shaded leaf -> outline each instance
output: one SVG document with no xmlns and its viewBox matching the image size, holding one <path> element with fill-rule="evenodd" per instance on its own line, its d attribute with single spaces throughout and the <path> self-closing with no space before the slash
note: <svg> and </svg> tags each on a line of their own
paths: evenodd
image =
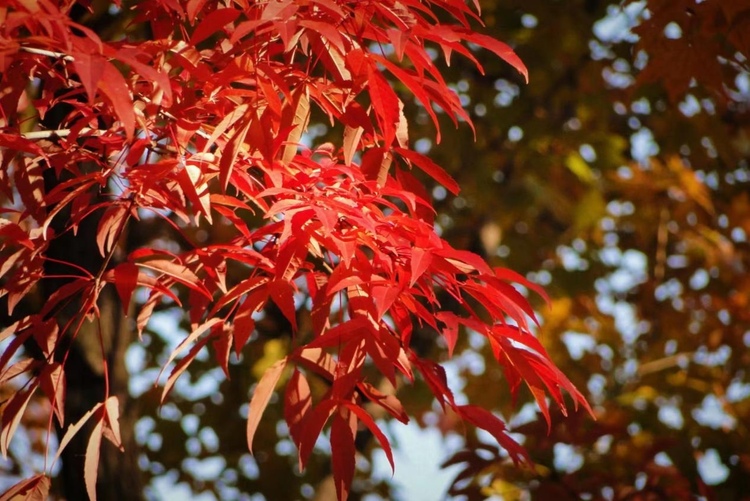
<svg viewBox="0 0 750 501">
<path fill-rule="evenodd" d="M 0 501 L 47 501 L 51 483 L 49 477 L 43 474 L 38 474 L 32 477 L 21 481 L 12 486 L 0 496 Z"/>
<path fill-rule="evenodd" d="M 330 439 L 331 445 L 331 454 L 333 469 L 333 473 L 338 500 L 347 500 L 354 473 L 355 465 L 355 456 L 356 452 L 354 444 L 354 439 L 355 429 L 352 429 L 352 424 L 350 418 L 348 420 L 349 412 L 344 413 L 340 412 L 334 415 L 332 422 Z"/>
</svg>

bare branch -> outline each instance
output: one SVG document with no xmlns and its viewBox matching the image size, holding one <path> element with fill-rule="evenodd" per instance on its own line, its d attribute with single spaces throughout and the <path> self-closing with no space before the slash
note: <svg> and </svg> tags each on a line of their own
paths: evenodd
<svg viewBox="0 0 750 501">
<path fill-rule="evenodd" d="M 31 47 L 22 46 L 21 49 L 22 50 L 29 53 L 47 56 L 50 57 L 57 58 L 72 62 L 74 59 L 73 57 L 64 53 L 50 51 L 48 50 Z"/>
</svg>

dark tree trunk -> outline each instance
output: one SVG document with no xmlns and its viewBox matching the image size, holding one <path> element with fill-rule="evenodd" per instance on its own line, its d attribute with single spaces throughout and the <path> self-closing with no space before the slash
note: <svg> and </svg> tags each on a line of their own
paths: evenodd
<svg viewBox="0 0 750 501">
<path fill-rule="evenodd" d="M 80 330 L 75 331 L 82 314 L 80 300 L 73 301 L 54 315 L 61 329 L 73 319 L 67 335 L 69 341 L 60 347 L 62 357 L 67 347 L 69 352 L 65 367 L 67 382 L 65 413 L 66 424 L 76 423 L 90 409 L 110 396 L 116 396 L 120 403 L 120 425 L 124 452 L 119 451 L 109 440 L 102 440 L 97 482 L 97 497 L 101 500 L 143 500 L 143 479 L 138 464 L 138 449 L 134 435 L 134 425 L 137 417 L 129 404 L 128 375 L 125 363 L 125 353 L 134 336 L 130 321 L 124 316 L 119 298 L 111 285 L 107 285 L 100 294 L 98 304 L 100 317 L 82 322 Z M 57 236 L 50 242 L 45 269 L 45 275 L 69 275 L 75 273 L 75 268 L 62 263 L 71 263 L 96 275 L 106 263 L 96 244 L 96 233 L 102 211 L 98 211 L 83 220 L 76 234 L 65 228 L 69 221 L 69 210 L 63 210 L 53 220 L 51 227 Z M 87 500 L 84 478 L 84 461 L 93 423 L 89 423 L 67 446 L 61 456 L 62 462 L 59 490 L 67 500 Z M 42 297 L 48 297 L 69 280 L 53 278 L 42 280 Z M 54 178 L 53 170 L 48 170 L 45 184 L 48 191 L 61 180 Z M 61 439 L 64 430 L 57 430 Z"/>
</svg>

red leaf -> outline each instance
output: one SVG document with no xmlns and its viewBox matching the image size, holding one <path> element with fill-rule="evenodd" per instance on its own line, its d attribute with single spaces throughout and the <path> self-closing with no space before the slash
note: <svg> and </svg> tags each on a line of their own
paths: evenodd
<svg viewBox="0 0 750 501">
<path fill-rule="evenodd" d="M 27 249 L 34 249 L 34 243 L 29 239 L 29 235 L 18 225 L 10 222 L 5 219 L 0 219 L 0 236 L 5 237 L 6 241 L 11 241 L 23 246 Z M 18 259 L 26 254 L 25 249 L 19 249 L 17 252 L 6 258 L 0 266 L 0 278 L 7 273 Z"/>
<path fill-rule="evenodd" d="M 481 46 L 491 51 L 511 65 L 520 73 L 524 76 L 526 83 L 528 83 L 529 79 L 528 71 L 525 65 L 515 53 L 510 46 L 492 37 L 483 34 L 464 31 L 462 34 L 465 39 L 470 42 Z"/>
<path fill-rule="evenodd" d="M 391 447 L 387 437 L 382 432 L 368 413 L 362 408 L 352 403 L 347 402 L 345 405 L 364 423 L 377 439 L 386 456 L 393 471 L 395 471 L 395 465 Z"/>
<path fill-rule="evenodd" d="M 388 59 L 377 54 L 372 55 L 377 62 L 384 65 L 386 69 L 402 82 L 402 84 L 407 87 L 412 94 L 421 102 L 425 110 L 431 118 L 437 129 L 436 142 L 440 143 L 441 138 L 440 134 L 438 118 L 432 106 L 432 100 L 424 88 L 425 76 L 416 74 L 414 71 L 405 69 L 395 64 Z"/>
<path fill-rule="evenodd" d="M 186 10 L 189 19 L 191 23 L 194 23 L 197 16 L 203 7 L 207 0 L 188 0 Z"/>
<path fill-rule="evenodd" d="M 133 71 L 139 74 L 146 79 L 156 84 L 161 92 L 153 97 L 153 103 L 167 107 L 171 106 L 173 100 L 171 87 L 168 72 L 161 68 L 157 69 L 142 63 L 137 59 L 140 54 L 137 50 L 129 47 L 122 47 L 117 51 L 116 58 L 120 61 L 131 67 Z M 127 161 L 130 165 L 134 164 L 133 158 L 140 158 L 138 151 L 143 152 L 143 146 L 151 144 L 151 138 L 143 138 L 135 143 L 140 145 L 134 150 L 131 146 Z"/>
<path fill-rule="evenodd" d="M 250 301 L 245 300 L 237 312 L 234 318 L 234 332 L 233 336 L 235 353 L 239 356 L 242 349 L 252 334 L 255 328 L 255 321 L 252 317 L 253 313 L 255 313 L 255 306 Z"/>
<path fill-rule="evenodd" d="M 223 150 L 219 163 L 219 180 L 222 190 L 226 192 L 235 162 L 247 135 L 252 122 L 251 117 L 248 113 L 246 116 L 239 120 L 234 130 L 234 133 L 229 140 Z"/>
<path fill-rule="evenodd" d="M 290 323 L 294 332 L 297 332 L 296 311 L 294 301 L 294 288 L 290 283 L 283 280 L 276 280 L 268 283 L 268 289 L 269 295 L 273 301 L 279 308 Z"/>
<path fill-rule="evenodd" d="M 413 357 L 412 360 L 418 368 L 423 376 L 425 381 L 443 409 L 444 409 L 447 402 L 450 406 L 455 406 L 454 398 L 452 392 L 447 385 L 447 379 L 445 369 L 440 365 L 427 359 L 418 359 Z"/>
<path fill-rule="evenodd" d="M 386 147 L 390 145 L 395 138 L 395 128 L 396 124 L 399 120 L 399 101 L 396 94 L 388 82 L 377 68 L 374 63 L 368 65 L 368 81 L 369 91 L 373 108 L 381 130 Z"/>
<path fill-rule="evenodd" d="M 184 265 L 164 259 L 155 259 L 136 264 L 140 266 L 160 272 L 166 275 L 213 300 L 211 293 L 208 293 L 197 275 Z"/>
<path fill-rule="evenodd" d="M 196 225 L 197 223 L 197 215 L 202 213 L 210 225 L 212 223 L 210 197 L 210 193 L 208 189 L 208 185 L 203 181 L 201 169 L 197 165 L 187 164 L 176 173 L 176 178 L 184 193 L 192 205 L 194 213 L 196 214 Z"/>
<path fill-rule="evenodd" d="M 493 414 L 485 409 L 472 405 L 463 405 L 456 408 L 457 412 L 465 419 L 469 421 L 476 426 L 488 432 L 497 440 L 498 444 L 507 450 L 512 460 L 517 464 L 523 462 L 531 464 L 531 460 L 525 450 L 507 434 L 505 424 Z"/>
<path fill-rule="evenodd" d="M 37 344 L 41 349 L 45 356 L 50 357 L 54 351 L 59 335 L 59 327 L 56 318 L 49 318 L 45 321 L 41 320 L 37 315 L 32 318 L 32 326 L 33 336 Z M 73 292 L 77 292 L 79 288 L 73 288 Z"/>
<path fill-rule="evenodd" d="M 216 339 L 212 342 L 215 352 L 215 357 L 217 362 L 222 369 L 228 380 L 230 378 L 229 373 L 228 366 L 233 338 L 232 331 L 225 331 L 220 333 Z"/>
<path fill-rule="evenodd" d="M 362 158 L 361 169 L 367 179 L 375 180 L 381 188 L 385 186 L 393 157 L 390 153 L 383 148 L 369 148 L 364 154 Z"/>
<path fill-rule="evenodd" d="M 127 316 L 132 296 L 135 289 L 138 284 L 139 272 L 137 265 L 131 262 L 125 262 L 120 264 L 113 269 L 113 274 L 114 284 L 118 293 L 122 306 L 124 314 Z"/>
<path fill-rule="evenodd" d="M 338 500 L 347 500 L 355 468 L 355 458 L 356 452 L 354 444 L 354 431 L 351 425 L 351 420 L 342 416 L 342 411 L 334 415 L 332 423 L 330 439 L 331 445 L 331 457 L 333 473 L 337 494 Z M 347 417 L 351 414 L 346 412 Z"/>
<path fill-rule="evenodd" d="M 246 435 L 249 450 L 252 454 L 252 446 L 254 436 L 263 413 L 268 404 L 276 386 L 288 362 L 287 357 L 278 361 L 266 370 L 256 386 L 249 404 Z"/>
<path fill-rule="evenodd" d="M 514 282 L 524 286 L 532 290 L 542 297 L 549 305 L 550 299 L 545 290 L 537 284 L 530 281 L 520 274 L 507 268 L 496 267 L 493 270 L 496 276 L 501 279 L 510 282 Z"/>
<path fill-rule="evenodd" d="M 363 336 L 365 332 L 370 332 L 372 328 L 372 323 L 366 318 L 362 316 L 358 316 L 352 319 L 327 330 L 322 334 L 306 345 L 306 348 L 325 348 L 340 345 L 349 342 L 352 338 Z"/>
<path fill-rule="evenodd" d="M 295 235 L 294 238 L 288 238 L 284 243 L 278 253 L 276 261 L 276 278 L 289 282 L 291 282 L 302 265 L 308 253 L 307 245 L 309 238 L 306 232 L 302 235 Z"/>
<path fill-rule="evenodd" d="M 295 444 L 299 445 L 300 441 L 301 431 L 305 424 L 305 420 L 312 406 L 312 399 L 309 385 L 305 376 L 300 371 L 295 370 L 286 387 L 285 396 L 284 416 L 289 429 L 290 434 Z"/>
<path fill-rule="evenodd" d="M 446 328 L 440 330 L 446 341 L 448 349 L 449 357 L 452 358 L 458 336 L 459 327 L 459 323 L 456 315 L 450 312 L 439 312 L 434 316 L 439 320 L 446 324 Z"/>
<path fill-rule="evenodd" d="M 45 195 L 44 174 L 44 164 L 35 159 L 22 158 L 17 164 L 18 168 L 14 170 L 14 178 L 16 185 L 17 191 L 24 205 L 24 209 L 40 224 L 44 221 L 46 214 L 44 196 Z M 20 229 L 17 225 L 10 226 L 8 222 L 2 222 L 3 226 L 9 226 L 8 230 L 17 228 Z M 21 240 L 25 240 L 27 236 L 25 231 L 21 230 Z"/>
<path fill-rule="evenodd" d="M 396 152 L 419 168 L 455 195 L 459 193 L 460 189 L 456 181 L 441 168 L 426 156 L 410 150 L 402 148 L 394 148 Z"/>
<path fill-rule="evenodd" d="M 178 379 L 202 349 L 208 342 L 210 338 L 206 337 L 201 339 L 194 344 L 189 351 L 175 366 L 170 373 L 164 386 L 161 397 L 160 402 L 163 403 L 167 396 Z"/>
<path fill-rule="evenodd" d="M 104 94 L 108 97 L 112 104 L 115 112 L 121 123 L 125 131 L 127 140 L 132 141 L 135 127 L 135 117 L 134 106 L 132 101 L 127 83 L 122 75 L 113 64 L 108 61 L 103 61 L 103 76 L 99 83 L 99 86 Z"/>
<path fill-rule="evenodd" d="M 411 262 L 410 260 L 411 275 L 410 287 L 413 287 L 416 282 L 424 273 L 429 267 L 432 261 L 432 255 L 429 250 L 416 247 L 412 248 Z"/>
<path fill-rule="evenodd" d="M 103 77 L 106 60 L 101 54 L 93 54 L 85 52 L 75 51 L 71 54 L 74 58 L 73 65 L 88 96 L 88 100 L 89 104 L 93 104 L 98 86 Z"/>
<path fill-rule="evenodd" d="M 8 316 L 12 315 L 15 308 L 18 304 L 32 289 L 41 277 L 41 273 L 34 269 L 32 265 L 25 269 L 18 269 L 3 286 L 8 293 L 7 305 L 8 309 Z M 27 272 L 28 268 L 33 271 Z"/>
<path fill-rule="evenodd" d="M 64 415 L 66 388 L 65 374 L 62 365 L 58 362 L 52 362 L 44 367 L 39 376 L 40 384 L 43 391 L 48 398 L 58 420 L 60 427 L 64 426 Z"/>
<path fill-rule="evenodd" d="M 361 382 L 357 386 L 367 398 L 372 402 L 384 408 L 392 416 L 405 424 L 409 422 L 409 418 L 404 409 L 402 404 L 395 395 L 383 393 L 370 384 L 365 382 Z"/>
<path fill-rule="evenodd" d="M 399 287 L 388 282 L 384 282 L 383 285 L 379 284 L 376 284 L 371 287 L 371 291 L 372 299 L 375 303 L 377 310 L 377 320 L 380 320 L 390 308 L 403 291 Z"/>
<path fill-rule="evenodd" d="M 298 357 L 294 359 L 311 370 L 317 373 L 329 381 L 333 380 L 336 367 L 336 363 L 331 355 L 318 348 L 308 348 L 307 346 L 298 353 Z"/>
<path fill-rule="evenodd" d="M 226 25 L 235 21 L 242 12 L 232 8 L 225 8 L 216 10 L 207 15 L 194 31 L 190 39 L 190 44 L 194 46 L 196 45 L 224 27 Z"/>
<path fill-rule="evenodd" d="M 57 202 L 53 209 L 47 212 L 47 216 L 42 226 L 42 234 L 48 239 L 48 229 L 54 217 L 72 201 L 91 188 L 96 183 L 96 179 L 92 176 L 84 176 L 82 177 L 77 177 L 71 180 L 56 186 L 55 189 L 47 194 L 47 204 Z M 73 188 L 68 191 L 68 188 Z"/>
<path fill-rule="evenodd" d="M 208 320 L 193 330 L 170 354 L 167 360 L 163 365 L 162 371 L 189 345 L 196 341 L 200 336 L 217 324 L 224 321 L 220 318 L 215 317 Z"/>
<path fill-rule="evenodd" d="M 324 399 L 310 412 L 305 422 L 298 447 L 299 457 L 299 465 L 300 471 L 304 469 L 317 439 L 326 423 L 337 407 L 337 402 L 331 399 Z"/>
</svg>

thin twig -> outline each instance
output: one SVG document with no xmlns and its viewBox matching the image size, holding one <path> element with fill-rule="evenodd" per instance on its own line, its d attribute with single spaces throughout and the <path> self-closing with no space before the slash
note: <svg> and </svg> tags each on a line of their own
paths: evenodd
<svg viewBox="0 0 750 501">
<path fill-rule="evenodd" d="M 31 47 L 22 46 L 20 49 L 26 52 L 51 57 L 62 59 L 70 62 L 74 61 L 74 57 L 63 53 L 50 51 L 48 50 Z"/>
<path fill-rule="evenodd" d="M 33 140 L 49 139 L 53 137 L 63 138 L 68 136 L 72 133 L 71 129 L 56 129 L 52 130 L 35 131 L 22 133 L 20 135 L 26 139 Z M 103 131 L 98 129 L 86 128 L 82 128 L 79 132 L 83 134 L 101 135 Z"/>
</svg>

